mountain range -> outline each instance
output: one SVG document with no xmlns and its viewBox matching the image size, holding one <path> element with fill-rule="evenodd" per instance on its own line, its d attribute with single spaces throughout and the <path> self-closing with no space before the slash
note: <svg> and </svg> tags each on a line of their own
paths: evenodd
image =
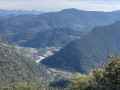
<svg viewBox="0 0 120 90">
<path fill-rule="evenodd" d="M 9 86 L 13 83 L 26 82 L 34 83 L 39 86 L 43 85 L 47 88 L 51 88 L 50 90 L 52 90 L 52 86 L 62 86 L 66 87 L 69 82 L 65 77 L 72 76 L 74 73 L 79 72 L 83 74 L 87 74 L 93 70 L 93 69 L 97 69 L 102 67 L 102 62 L 108 63 L 109 61 L 107 57 L 112 54 L 116 56 L 120 55 L 120 17 L 120 12 L 118 11 L 108 12 L 86 11 L 74 9 L 65 9 L 61 11 L 57 12 L 52 12 L 46 13 L 39 11 L 14 10 L 0 10 L 0 88 L 5 86 Z M 30 56 L 40 63 L 38 65 L 33 59 L 29 58 Z M 9 44 L 10 43 L 17 46 L 16 48 Z M 18 49 L 24 52 L 23 55 Z M 65 78 L 67 80 L 60 80 Z M 64 47 L 61 49 L 59 48 Z"/>
<path fill-rule="evenodd" d="M 37 11 L 33 10 L 32 11 L 24 10 L 8 10 L 0 9 L 0 21 L 2 21 L 6 19 L 14 17 L 20 15 L 27 15 L 25 14 L 29 15 L 27 14 L 31 15 L 36 15 L 45 13 L 41 11 Z"/>
<path fill-rule="evenodd" d="M 32 40 L 33 41 L 40 43 L 38 45 L 34 44 L 34 47 L 32 44 L 32 48 L 40 45 L 41 47 L 40 42 L 46 40 L 43 38 L 39 38 L 42 36 L 39 36 L 41 32 L 47 33 L 49 32 L 54 33 L 50 30 L 52 29 L 55 30 L 55 28 L 69 28 L 68 30 L 70 29 L 76 32 L 77 31 L 82 35 L 86 32 L 91 31 L 94 27 L 98 26 L 107 25 L 112 23 L 120 19 L 119 14 L 120 16 L 120 12 L 105 12 L 89 11 L 85 11 L 74 9 L 64 9 L 64 10 L 57 12 L 51 12 L 38 15 L 23 15 L 17 16 L 7 19 L 6 19 L 1 22 L 0 23 L 0 37 L 5 39 L 9 41 L 9 42 L 13 42 L 22 45 L 21 43 L 28 46 L 27 41 L 29 44 Z M 57 38 L 53 36 L 50 37 L 54 37 L 54 40 Z M 35 41 L 36 37 L 38 41 Z M 56 42 L 61 44 L 61 40 L 60 42 Z M 53 44 L 53 46 L 55 42 L 53 43 L 51 43 L 51 45 Z M 49 43 L 50 42 L 46 42 L 44 43 Z M 49 30 L 51 31 L 46 31 Z M 58 29 L 60 30 L 62 29 Z M 46 35 L 45 33 L 44 35 Z M 68 39 L 70 39 L 69 37 Z M 46 44 L 42 44 L 44 45 Z M 65 43 L 64 44 L 65 46 Z"/>
<path fill-rule="evenodd" d="M 4 21 L 0 23 L 0 33 L 15 33 L 19 32 L 19 33 L 24 31 L 25 32 L 30 32 L 34 31 L 34 32 L 38 31 L 42 31 L 47 30 L 53 28 L 68 28 L 82 30 L 90 30 L 95 27 L 98 26 L 109 24 L 110 24 L 116 21 L 116 20 L 120 20 L 119 13 L 120 15 L 120 12 L 103 12 L 89 11 L 85 11 L 74 9 L 66 9 L 59 12 L 52 12 L 39 15 L 26 15 L 18 16 L 5 20 Z"/>
<path fill-rule="evenodd" d="M 45 12 L 32 10 L 31 11 L 25 10 L 8 10 L 0 9 L 0 15 L 4 16 L 5 15 L 13 15 L 11 14 L 15 15 L 19 15 L 32 14 L 32 15 L 43 14 Z"/>
<path fill-rule="evenodd" d="M 66 70 L 73 72 L 77 72 L 86 73 L 90 72 L 93 69 L 95 69 L 100 67 L 102 62 L 104 62 L 108 63 L 108 55 L 112 54 L 116 56 L 120 55 L 120 21 L 117 21 L 116 23 L 109 25 L 98 27 L 94 28 L 92 32 L 87 35 L 86 35 L 79 39 L 77 39 L 67 45 L 54 55 L 47 58 L 41 61 L 41 62 L 49 67 L 54 68 Z"/>
</svg>

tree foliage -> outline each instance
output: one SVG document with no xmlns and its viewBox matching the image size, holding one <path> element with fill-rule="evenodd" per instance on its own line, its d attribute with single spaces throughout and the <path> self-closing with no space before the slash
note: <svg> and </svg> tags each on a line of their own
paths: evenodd
<svg viewBox="0 0 120 90">
<path fill-rule="evenodd" d="M 25 57 L 25 55 L 24 55 L 18 51 L 12 46 L 10 45 L 5 41 L 1 39 L 0 40 L 0 85 L 9 85 L 10 83 L 19 82 L 31 82 L 35 83 L 39 85 L 45 85 L 47 86 L 51 80 L 52 81 L 53 81 L 52 76 L 52 72 L 47 69 L 44 67 L 36 63 L 36 62 L 29 58 Z"/>
<path fill-rule="evenodd" d="M 90 86 L 89 80 L 88 76 L 83 74 L 78 73 L 74 75 L 75 76 L 70 78 L 70 82 L 71 82 L 67 89 L 68 90 L 87 90 Z"/>
<path fill-rule="evenodd" d="M 103 63 L 103 68 L 101 69 L 97 69 L 89 73 L 89 75 L 79 74 L 75 74 L 75 76 L 70 78 L 70 80 L 71 84 L 68 86 L 67 90 L 120 90 L 120 56 L 118 57 L 117 57 L 110 55 L 109 57 L 112 59 L 110 60 L 108 65 L 105 63 Z"/>
<path fill-rule="evenodd" d="M 18 82 L 20 83 L 13 83 L 8 86 L 0 86 L 0 90 L 44 90 L 46 89 L 42 86 L 38 86 L 34 83 L 22 82 Z"/>
<path fill-rule="evenodd" d="M 104 90 L 102 89 L 107 90 L 119 90 L 120 88 L 120 57 L 116 57 L 111 55 L 109 56 L 111 59 L 108 65 L 107 66 L 104 62 L 103 65 L 103 69 L 101 70 L 97 70 L 93 71 L 93 77 L 94 75 L 96 89 L 100 90 Z"/>
</svg>

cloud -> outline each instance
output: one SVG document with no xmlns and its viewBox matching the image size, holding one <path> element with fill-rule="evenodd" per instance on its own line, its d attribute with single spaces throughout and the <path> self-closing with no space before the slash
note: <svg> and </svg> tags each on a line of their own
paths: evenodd
<svg viewBox="0 0 120 90">
<path fill-rule="evenodd" d="M 117 0 L 112 1 L 114 0 L 83 0 L 85 1 L 81 0 L 73 0 L 75 1 L 71 0 L 0 0 L 0 8 L 3 9 L 18 9 L 33 10 L 48 11 L 56 11 L 61 10 L 67 8 L 76 8 L 82 10 L 97 11 L 106 11 L 119 10 L 120 8 L 120 2 Z"/>
</svg>

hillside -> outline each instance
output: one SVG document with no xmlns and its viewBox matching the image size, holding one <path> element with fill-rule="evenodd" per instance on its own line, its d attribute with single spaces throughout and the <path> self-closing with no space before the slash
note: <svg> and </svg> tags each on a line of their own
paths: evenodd
<svg viewBox="0 0 120 90">
<path fill-rule="evenodd" d="M 23 43 L 30 40 L 36 36 L 38 34 L 35 32 L 29 32 L 31 33 L 27 32 L 22 32 L 24 33 L 2 33 L 0 34 L 0 38 L 3 38 L 10 43 L 16 45 L 16 44 L 19 45 L 22 43 Z"/>
<path fill-rule="evenodd" d="M 5 41 L 1 39 L 0 40 L 0 85 L 7 85 L 11 83 L 18 82 L 31 82 L 35 83 L 39 85 L 43 85 L 42 84 L 47 86 L 50 81 L 55 80 L 52 77 L 52 73 L 50 71 L 43 67 L 39 65 L 35 62 L 29 58 L 28 58 L 23 55 L 13 47 L 10 45 Z"/>
<path fill-rule="evenodd" d="M 79 39 L 75 40 L 63 48 L 57 53 L 56 54 L 45 59 L 41 61 L 44 64 L 52 68 L 62 69 L 70 71 L 74 71 L 83 73 L 87 73 L 93 69 L 98 68 L 99 68 L 102 62 L 108 62 L 107 56 L 111 54 L 116 55 L 116 56 L 120 55 L 120 21 L 119 21 L 115 23 L 110 25 L 104 26 L 99 27 L 95 28 L 94 29 L 91 33 Z"/>
<path fill-rule="evenodd" d="M 81 37 L 83 33 L 79 32 L 79 31 L 66 28 L 57 28 L 49 30 L 48 30 L 44 32 L 41 32 L 37 33 L 37 35 L 35 37 L 28 41 L 20 45 L 22 45 L 23 46 L 36 48 L 45 47 L 59 46 L 63 46 L 67 44 L 75 39 L 80 38 L 80 35 Z"/>
<path fill-rule="evenodd" d="M 16 15 L 11 14 L 7 15 L 2 15 L 0 12 L 0 22 L 4 20 L 15 16 Z"/>
</svg>

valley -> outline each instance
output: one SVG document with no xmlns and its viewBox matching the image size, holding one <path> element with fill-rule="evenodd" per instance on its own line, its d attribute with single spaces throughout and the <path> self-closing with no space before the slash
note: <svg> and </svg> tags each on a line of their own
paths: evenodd
<svg viewBox="0 0 120 90">
<path fill-rule="evenodd" d="M 120 12 L 105 12 L 89 11 L 85 11 L 72 8 L 73 9 L 65 9 L 58 12 L 49 12 L 47 13 L 37 12 L 37 10 L 35 15 L 35 11 L 25 12 L 27 11 L 16 11 L 10 12 L 19 16 L 15 16 L 11 18 L 6 19 L 0 22 L 0 37 L 6 40 L 10 43 L 15 46 L 16 49 L 22 52 L 26 56 L 31 58 L 38 63 L 44 63 L 45 66 L 51 68 L 52 65 L 53 72 L 54 71 L 58 71 L 59 73 L 59 69 L 63 69 L 64 72 L 64 70 L 68 72 L 74 73 L 75 72 L 88 73 L 88 72 L 99 64 L 99 61 L 98 63 L 91 66 L 90 62 L 89 65 L 84 61 L 85 62 L 78 62 L 80 61 L 75 62 L 75 60 L 83 58 L 84 55 L 88 53 L 88 49 L 87 52 L 84 52 L 84 48 L 85 46 L 87 50 L 88 47 L 91 48 L 89 45 L 84 45 L 83 49 L 81 46 L 76 46 L 80 44 L 76 41 L 79 40 L 84 40 L 85 37 L 89 37 L 89 34 L 91 39 L 92 35 L 92 33 L 98 26 L 107 25 L 112 23 L 118 20 L 120 20 L 119 16 Z M 76 44 L 69 47 L 74 48 L 75 48 L 75 50 L 71 50 L 67 52 L 65 51 L 62 52 L 67 46 L 71 45 L 72 41 L 78 44 Z M 56 58 L 50 59 L 46 64 L 46 60 L 50 58 L 56 56 L 54 55 L 58 55 L 57 57 L 60 60 L 56 61 Z M 87 42 L 86 38 L 85 41 L 82 41 L 83 44 L 89 43 L 89 39 L 88 42 Z M 74 59 L 74 61 L 66 62 L 67 61 L 69 57 L 69 60 Z M 55 68 L 60 66 L 57 63 L 58 63 L 63 66 L 59 68 Z M 81 68 L 80 67 L 78 71 L 78 67 L 77 65 L 81 65 Z M 63 56 L 68 54 L 68 56 L 65 56 L 65 62 Z M 7 14 L 7 11 L 3 11 L 3 12 Z M 93 59 L 93 63 L 97 62 Z M 88 58 L 91 59 L 92 55 Z M 90 65 L 89 69 L 89 71 L 87 66 L 89 66 Z M 60 58 L 58 54 L 60 53 Z M 93 57 L 96 57 L 96 55 L 94 56 L 93 54 Z M 70 63 L 68 66 L 66 64 Z M 80 63 L 84 65 L 83 67 Z M 74 54 L 75 52 L 75 56 L 74 58 Z M 81 53 L 80 55 L 77 53 Z M 86 61 L 89 59 L 85 59 Z"/>
<path fill-rule="evenodd" d="M 0 90 L 119 90 L 120 88 L 120 46 L 120 11 L 112 11 L 108 12 L 100 11 L 89 11 L 81 10 L 73 8 L 67 8 L 69 9 L 64 9 L 60 11 L 50 12 L 46 12 L 31 10 L 32 11 L 26 10 L 6 10 L 0 9 Z"/>
<path fill-rule="evenodd" d="M 35 48 L 25 47 L 15 46 L 15 48 L 25 54 L 25 56 L 32 58 L 32 59 L 38 63 L 42 60 L 45 59 L 45 58 L 50 56 L 59 51 L 62 47 L 53 47 L 39 48 Z"/>
<path fill-rule="evenodd" d="M 103 62 L 108 63 L 108 58 L 107 60 L 108 55 L 112 54 L 113 55 L 118 56 L 120 53 L 120 47 L 119 49 L 120 41 L 120 21 L 118 21 L 114 23 L 109 25 L 98 27 L 94 28 L 92 32 L 86 35 L 81 38 L 75 40 L 70 43 L 61 49 L 60 50 L 60 51 L 53 55 L 41 61 L 41 63 L 42 63 L 52 68 L 62 69 L 65 70 L 73 72 L 80 72 L 84 74 L 86 74 L 90 72 L 90 71 L 100 67 L 102 66 L 99 64 Z"/>
<path fill-rule="evenodd" d="M 73 73 L 63 70 L 52 68 L 49 67 L 41 63 L 42 60 L 58 52 L 62 47 L 49 47 L 36 49 L 36 48 L 25 47 L 15 46 L 16 49 L 23 53 L 26 57 L 30 57 L 31 58 L 35 61 L 37 61 L 35 62 L 47 68 L 58 75 L 65 77 L 73 76 Z"/>
</svg>

